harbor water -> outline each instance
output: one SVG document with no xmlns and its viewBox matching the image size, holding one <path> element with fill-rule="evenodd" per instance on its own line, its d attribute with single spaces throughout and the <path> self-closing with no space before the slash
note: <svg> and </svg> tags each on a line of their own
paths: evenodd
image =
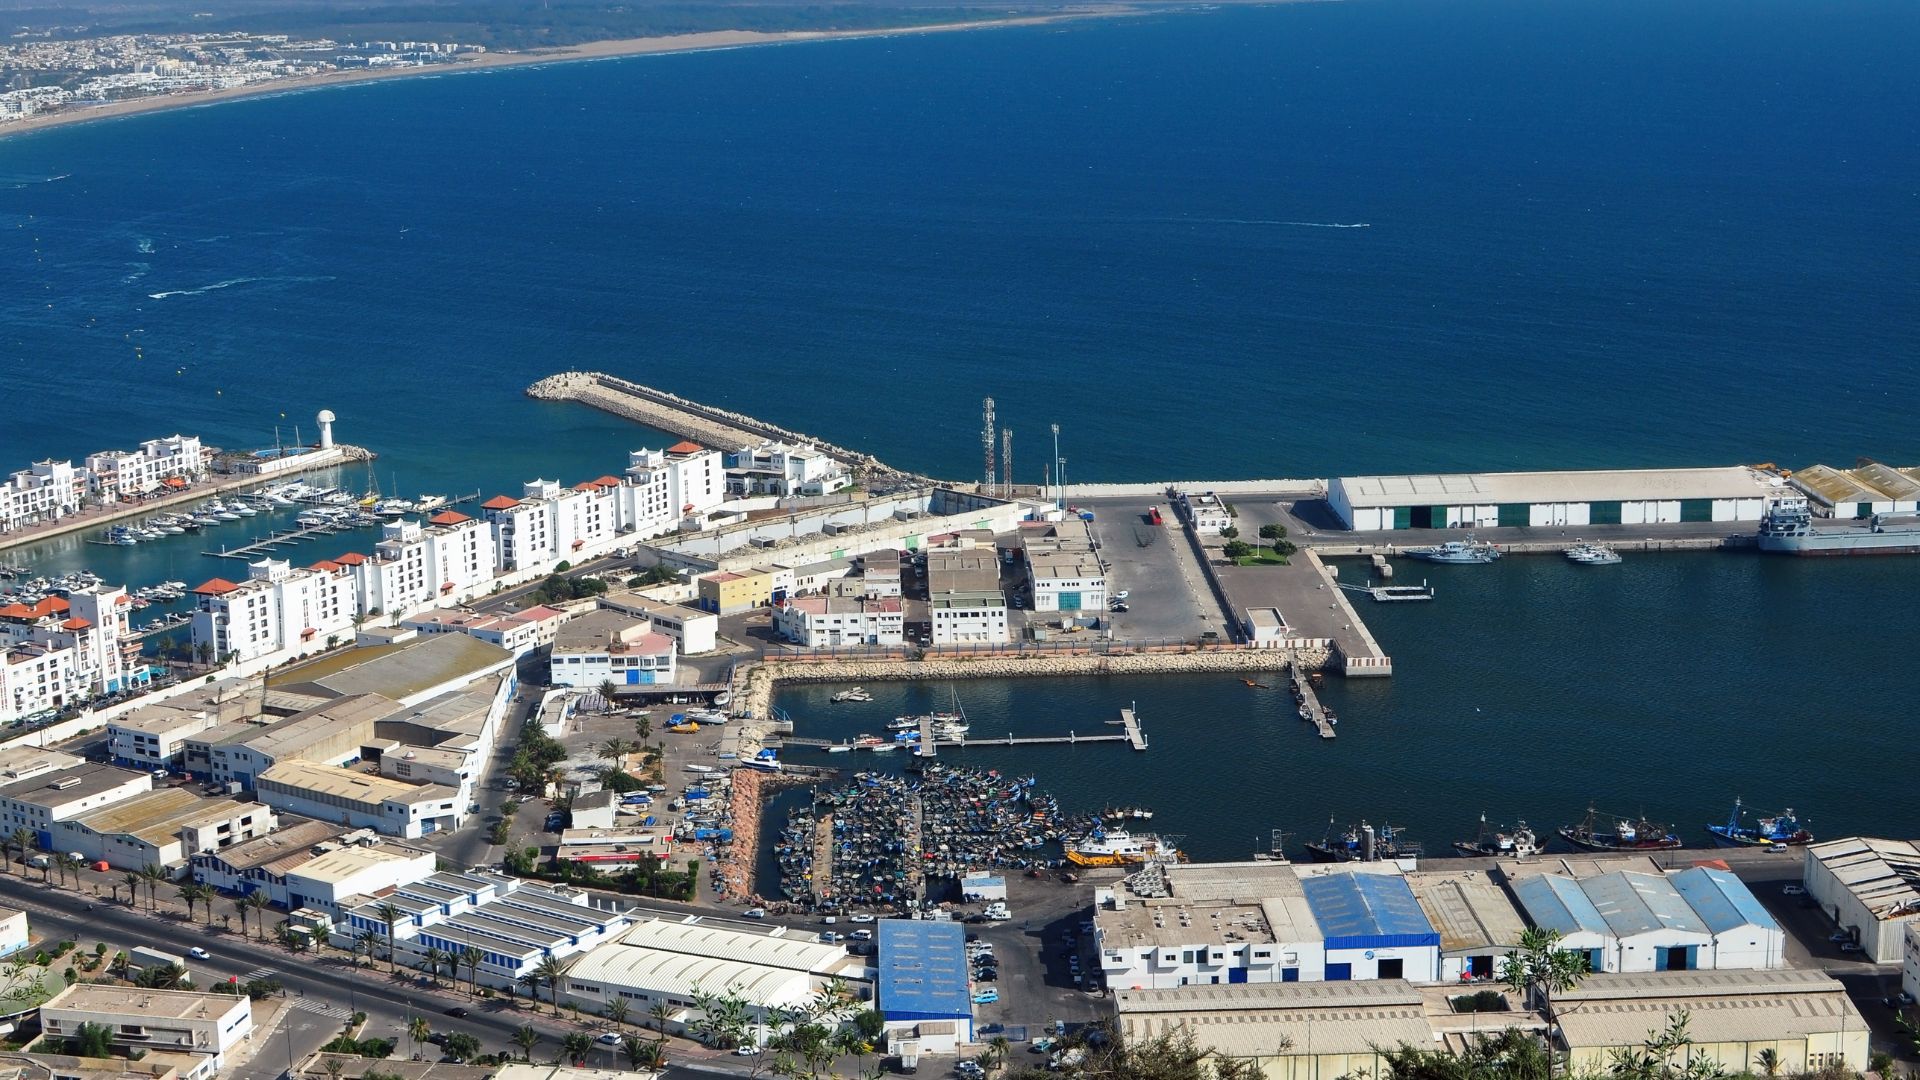
<svg viewBox="0 0 1920 1080">
<path fill-rule="evenodd" d="M 1912 581 L 1902 560 L 1790 560 L 1740 553 L 1638 554 L 1613 567 L 1581 567 L 1556 557 L 1512 557 L 1484 566 L 1418 568 L 1439 594 L 1430 605 L 1366 604 L 1360 610 L 1396 663 L 1391 680 L 1327 680 L 1321 697 L 1340 714 L 1339 739 L 1325 742 L 1297 718 L 1284 688 L 1252 689 L 1232 674 L 866 684 L 873 702 L 831 704 L 832 684 L 792 686 L 778 696 L 802 737 L 842 740 L 864 732 L 885 736 L 887 718 L 949 707 L 956 688 L 975 735 L 1108 732 L 1121 707 L 1137 706 L 1152 747 L 1142 754 L 1114 745 L 941 749 L 940 760 L 1036 777 L 1069 813 L 1137 803 L 1156 811 L 1147 829 L 1181 835 L 1180 847 L 1195 859 L 1232 859 L 1268 849 L 1272 829 L 1285 830 L 1292 854 L 1337 823 L 1389 822 L 1443 857 L 1454 840 L 1472 839 L 1483 810 L 1494 824 L 1525 820 L 1543 835 L 1580 819 L 1589 805 L 1673 825 L 1690 848 L 1708 848 L 1705 824 L 1724 822 L 1737 795 L 1750 807 L 1796 810 L 1818 836 L 1920 834 L 1920 812 L 1888 793 L 1920 764 L 1911 733 L 1907 619 L 1885 599 Z M 896 771 L 910 760 L 904 752 L 831 754 L 796 747 L 786 755 L 795 763 Z"/>
</svg>

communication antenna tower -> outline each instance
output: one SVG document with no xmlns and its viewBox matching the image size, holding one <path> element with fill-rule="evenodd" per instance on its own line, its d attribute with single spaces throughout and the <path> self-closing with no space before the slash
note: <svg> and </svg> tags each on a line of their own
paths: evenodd
<svg viewBox="0 0 1920 1080">
<path fill-rule="evenodd" d="M 985 397 L 983 408 L 983 426 L 981 436 L 984 461 L 984 490 L 991 495 L 996 488 L 995 447 L 995 403 L 993 397 Z"/>
<path fill-rule="evenodd" d="M 1001 428 L 1001 465 L 1004 477 L 1002 497 L 1012 499 L 1014 484 L 1013 451 L 1013 434 L 1010 428 Z"/>
</svg>

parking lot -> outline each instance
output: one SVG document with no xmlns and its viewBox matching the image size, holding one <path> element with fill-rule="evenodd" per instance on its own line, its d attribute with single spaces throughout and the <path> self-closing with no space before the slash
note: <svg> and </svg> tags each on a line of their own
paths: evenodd
<svg viewBox="0 0 1920 1080">
<path fill-rule="evenodd" d="M 1107 871 L 1070 885 L 1051 874 L 1041 878 L 1008 875 L 1010 921 L 967 924 L 968 934 L 994 946 L 998 977 L 993 982 L 977 984 L 977 989 L 994 988 L 1000 1000 L 975 1007 L 975 1030 L 997 1024 L 1006 1029 L 1005 1034 L 1035 1037 L 1056 1019 L 1073 1028 L 1103 1018 L 1110 1011 L 1103 988 L 1098 987 L 1098 964 L 1091 952 L 1091 936 L 1081 925 L 1091 917 L 1089 884 L 1093 878 L 1118 880 L 1118 871 Z M 1077 987 L 1073 981 L 1076 957 L 1082 981 Z M 982 1042 L 996 1033 L 982 1034 Z"/>
<path fill-rule="evenodd" d="M 1110 597 L 1126 590 L 1128 611 L 1113 615 L 1114 637 L 1131 641 L 1162 639 L 1193 640 L 1212 630 L 1229 639 L 1218 604 L 1213 599 L 1199 563 L 1165 499 L 1139 496 L 1128 498 L 1089 500 L 1075 504 L 1096 514 L 1090 529 L 1108 569 L 1108 588 Z M 1156 526 L 1147 521 L 1147 510 L 1160 506 L 1164 524 Z"/>
</svg>

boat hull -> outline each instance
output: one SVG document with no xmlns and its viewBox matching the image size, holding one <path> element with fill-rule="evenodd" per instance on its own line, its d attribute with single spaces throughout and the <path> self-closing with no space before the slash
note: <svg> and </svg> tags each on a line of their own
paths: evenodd
<svg viewBox="0 0 1920 1080">
<path fill-rule="evenodd" d="M 1618 852 L 1635 853 L 1678 849 L 1684 847 L 1684 842 L 1674 837 L 1628 843 L 1612 843 L 1600 841 L 1590 837 L 1584 838 L 1577 836 L 1571 829 L 1561 829 L 1558 834 L 1567 842 L 1578 849 L 1600 852 Z"/>
<path fill-rule="evenodd" d="M 1707 826 L 1707 830 L 1713 839 L 1716 846 L 1730 848 L 1791 847 L 1804 846 L 1814 842 L 1814 836 L 1803 831 L 1787 837 L 1773 838 L 1763 838 L 1756 835 L 1730 834 L 1726 831 L 1724 826 Z"/>
</svg>

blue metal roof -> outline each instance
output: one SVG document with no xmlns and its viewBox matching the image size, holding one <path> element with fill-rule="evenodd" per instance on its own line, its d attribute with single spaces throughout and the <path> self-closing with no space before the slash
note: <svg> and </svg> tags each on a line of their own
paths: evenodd
<svg viewBox="0 0 1920 1080">
<path fill-rule="evenodd" d="M 1304 895 L 1329 949 L 1376 948 L 1439 946 L 1440 939 L 1404 879 L 1398 876 L 1366 873 L 1336 873 L 1302 880 Z"/>
<path fill-rule="evenodd" d="M 896 1020 L 943 1019 L 971 1019 L 972 1009 L 964 945 L 965 931 L 960 923 L 888 919 L 878 923 L 877 948 L 878 978 L 877 1003 L 886 1018 Z"/>
<path fill-rule="evenodd" d="M 1708 934 L 1708 928 L 1664 875 L 1616 871 L 1579 881 L 1583 890 L 1617 937 L 1623 938 L 1663 931 L 1690 934 Z"/>
<path fill-rule="evenodd" d="M 1609 925 L 1576 881 L 1546 874 L 1521 878 L 1512 889 L 1534 926 L 1558 932 L 1563 938 L 1582 933 L 1589 933 L 1604 937 L 1612 935 Z"/>
<path fill-rule="evenodd" d="M 1743 882 L 1729 872 L 1707 867 L 1694 867 L 1673 876 L 1672 883 L 1689 905 L 1715 935 L 1748 925 L 1753 925 L 1773 932 L 1780 927 Z"/>
</svg>

